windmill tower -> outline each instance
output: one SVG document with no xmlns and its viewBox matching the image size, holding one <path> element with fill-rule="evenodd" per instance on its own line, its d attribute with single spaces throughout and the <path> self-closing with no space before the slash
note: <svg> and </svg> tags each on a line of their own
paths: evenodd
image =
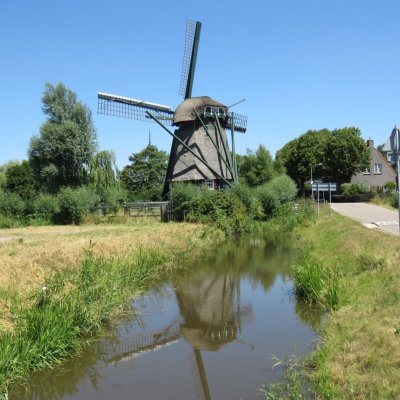
<svg viewBox="0 0 400 400">
<path fill-rule="evenodd" d="M 158 124 L 173 137 L 163 194 L 164 199 L 174 182 L 189 182 L 199 185 L 204 184 L 211 189 L 229 187 L 238 180 L 235 157 L 234 138 L 234 131 L 245 133 L 247 124 L 247 117 L 231 113 L 227 106 L 207 96 L 192 97 L 192 91 L 200 37 L 201 23 L 187 20 L 183 65 L 180 86 L 180 94 L 184 96 L 184 100 L 174 111 L 168 106 L 100 92 L 98 94 L 98 113 L 154 122 Z M 231 130 L 231 150 L 228 144 L 226 130 Z M 173 133 L 168 126 L 177 127 Z"/>
</svg>

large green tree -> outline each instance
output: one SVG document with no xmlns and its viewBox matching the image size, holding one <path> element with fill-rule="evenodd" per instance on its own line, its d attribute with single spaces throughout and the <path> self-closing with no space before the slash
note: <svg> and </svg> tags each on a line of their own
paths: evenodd
<svg viewBox="0 0 400 400">
<path fill-rule="evenodd" d="M 249 149 L 247 151 L 245 155 L 237 157 L 239 175 L 245 182 L 248 186 L 253 187 L 259 186 L 271 180 L 274 175 L 274 162 L 270 153 L 264 145 L 259 145 L 258 149 L 255 152 Z"/>
<path fill-rule="evenodd" d="M 329 140 L 326 145 L 325 152 L 325 159 L 323 167 L 324 180 L 332 182 L 342 183 L 349 182 L 353 175 L 364 170 L 369 164 L 370 152 L 361 136 L 360 129 L 353 127 L 338 129 L 331 132 Z"/>
<path fill-rule="evenodd" d="M 313 172 L 314 177 L 321 177 L 321 168 L 316 166 L 324 160 L 326 144 L 328 142 L 330 132 L 326 129 L 318 131 L 310 130 L 303 134 L 299 137 L 290 141 L 281 149 L 276 153 L 276 162 L 284 166 L 288 175 L 295 181 L 301 193 L 304 192 L 304 183 L 310 179 L 311 170 L 311 166 L 315 166 Z"/>
<path fill-rule="evenodd" d="M 42 124 L 39 136 L 32 137 L 28 151 L 30 163 L 36 179 L 41 188 L 55 193 L 62 186 L 70 186 L 75 187 L 87 182 L 89 164 L 97 147 L 96 134 L 91 113 L 88 107 L 77 99 L 77 95 L 61 83 L 54 86 L 50 83 L 46 83 L 42 101 L 42 109 L 48 120 Z"/>
<path fill-rule="evenodd" d="M 313 167 L 313 179 L 317 178 L 327 181 L 341 183 L 350 181 L 352 175 L 364 169 L 368 165 L 369 153 L 364 141 L 360 136 L 360 130 L 357 128 L 343 128 L 330 131 L 326 129 L 318 131 L 311 130 L 287 143 L 284 147 L 277 152 L 276 157 L 277 161 L 285 167 L 287 173 L 297 184 L 300 190 L 303 191 L 305 182 L 311 179 L 311 167 Z"/>
<path fill-rule="evenodd" d="M 168 153 L 162 150 L 160 150 L 154 145 L 149 144 L 146 148 L 139 152 L 133 154 L 129 158 L 131 164 L 124 167 L 121 176 L 121 180 L 126 188 L 128 190 L 132 193 L 141 194 L 145 197 L 151 197 L 154 199 L 161 196 L 162 188 L 166 174 L 168 163 Z"/>
</svg>

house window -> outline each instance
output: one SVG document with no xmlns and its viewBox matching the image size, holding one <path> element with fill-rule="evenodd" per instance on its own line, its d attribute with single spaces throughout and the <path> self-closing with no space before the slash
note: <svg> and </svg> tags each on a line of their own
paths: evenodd
<svg viewBox="0 0 400 400">
<path fill-rule="evenodd" d="M 382 174 L 382 164 L 374 164 L 374 174 Z"/>
<path fill-rule="evenodd" d="M 214 190 L 214 180 L 212 179 L 205 179 L 205 185 L 208 189 L 213 190 Z"/>
<path fill-rule="evenodd" d="M 368 166 L 363 172 L 364 175 L 368 175 L 371 174 L 370 168 Z"/>
</svg>

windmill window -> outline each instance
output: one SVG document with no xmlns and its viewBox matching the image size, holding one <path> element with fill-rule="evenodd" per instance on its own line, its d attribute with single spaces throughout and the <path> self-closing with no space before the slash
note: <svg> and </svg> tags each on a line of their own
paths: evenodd
<svg viewBox="0 0 400 400">
<path fill-rule="evenodd" d="M 212 179 L 205 179 L 205 185 L 208 189 L 213 190 L 214 190 L 214 180 Z"/>
</svg>

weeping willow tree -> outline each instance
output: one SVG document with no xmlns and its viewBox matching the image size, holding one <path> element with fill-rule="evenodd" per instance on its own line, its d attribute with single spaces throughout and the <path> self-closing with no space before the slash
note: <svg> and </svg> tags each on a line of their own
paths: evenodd
<svg viewBox="0 0 400 400">
<path fill-rule="evenodd" d="M 101 203 L 110 205 L 115 207 L 126 199 L 126 192 L 121 188 L 119 178 L 120 172 L 116 165 L 116 157 L 113 151 L 104 150 L 96 153 L 89 164 L 89 179 L 90 185 L 95 192 L 99 195 Z"/>
</svg>

